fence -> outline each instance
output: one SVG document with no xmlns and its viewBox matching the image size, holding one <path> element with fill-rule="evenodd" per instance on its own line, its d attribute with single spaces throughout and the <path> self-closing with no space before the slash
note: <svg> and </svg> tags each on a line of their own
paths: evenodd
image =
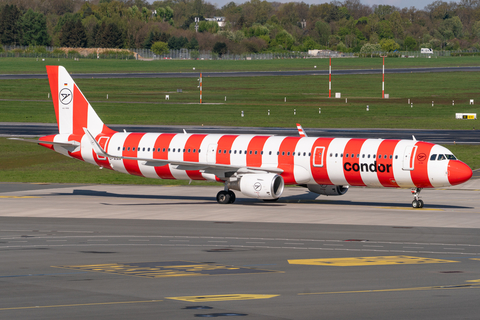
<svg viewBox="0 0 480 320">
<path fill-rule="evenodd" d="M 42 58 L 69 58 L 73 59 L 77 58 L 98 59 L 136 59 L 145 60 L 174 59 L 178 60 L 189 59 L 212 60 L 264 60 L 298 58 L 355 57 L 376 57 L 386 55 L 389 57 L 424 58 L 444 56 L 474 55 L 480 52 L 476 50 L 468 50 L 446 51 L 434 50 L 433 54 L 421 53 L 417 51 L 376 52 L 368 53 L 345 53 L 326 50 L 320 53 L 316 56 L 311 56 L 305 52 L 262 53 L 232 54 L 228 53 L 220 55 L 209 51 L 200 51 L 188 49 L 170 50 L 168 54 L 160 55 L 154 54 L 151 50 L 142 48 L 136 49 L 105 49 L 83 48 L 73 48 L 69 49 L 53 47 L 45 47 L 3 46 L 3 50 L 0 54 L 0 57 L 19 57 Z"/>
</svg>

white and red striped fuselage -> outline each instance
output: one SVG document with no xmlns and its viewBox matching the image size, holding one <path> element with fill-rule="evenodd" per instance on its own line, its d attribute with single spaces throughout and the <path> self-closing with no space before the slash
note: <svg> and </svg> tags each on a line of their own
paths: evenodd
<svg viewBox="0 0 480 320">
<path fill-rule="evenodd" d="M 173 179 L 225 181 L 225 175 L 191 170 L 176 169 L 175 165 L 152 166 L 145 165 L 145 161 L 123 159 L 119 157 L 162 159 L 172 161 L 184 161 L 243 167 L 254 167 L 261 169 L 277 168 L 282 170 L 281 176 L 286 184 L 306 184 L 359 186 L 376 187 L 429 188 L 451 186 L 468 180 L 471 175 L 471 169 L 461 161 L 455 159 L 450 151 L 442 146 L 430 143 L 410 140 L 358 139 L 241 135 L 148 133 L 129 133 L 111 132 L 97 135 L 96 139 L 108 154 L 120 158 L 109 158 L 96 155 L 86 136 L 76 137 L 72 135 L 66 139 L 82 142 L 80 150 L 66 153 L 63 148 L 57 147 L 58 151 L 75 158 L 106 168 L 121 172 L 150 178 Z M 65 141 L 65 137 L 58 135 L 45 137 L 41 140 Z"/>
</svg>

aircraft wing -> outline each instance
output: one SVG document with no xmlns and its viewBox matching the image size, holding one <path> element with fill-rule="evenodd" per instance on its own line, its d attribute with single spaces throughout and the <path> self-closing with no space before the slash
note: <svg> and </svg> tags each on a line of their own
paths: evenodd
<svg viewBox="0 0 480 320">
<path fill-rule="evenodd" d="M 183 170 L 202 170 L 206 172 L 214 172 L 223 171 L 221 172 L 233 171 L 239 173 L 263 173 L 268 172 L 281 174 L 284 170 L 274 167 L 263 167 L 241 166 L 196 162 L 176 160 L 156 159 L 151 158 L 129 157 L 112 155 L 107 153 L 103 149 L 86 128 L 84 130 L 90 141 L 95 152 L 99 155 L 103 157 L 128 160 L 140 161 L 144 161 L 144 164 L 148 166 L 160 167 L 169 164 L 175 166 L 176 169 Z"/>
</svg>

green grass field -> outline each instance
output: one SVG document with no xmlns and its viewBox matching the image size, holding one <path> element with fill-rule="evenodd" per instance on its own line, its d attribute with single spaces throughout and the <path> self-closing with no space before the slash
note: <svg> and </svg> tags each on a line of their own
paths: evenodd
<svg viewBox="0 0 480 320">
<path fill-rule="evenodd" d="M 381 75 L 361 75 L 337 76 L 333 81 L 333 94 L 341 91 L 342 99 L 328 98 L 328 76 L 296 76 L 220 78 L 203 78 L 203 104 L 199 104 L 198 81 L 194 78 L 160 79 L 77 79 L 77 83 L 104 122 L 108 124 L 216 125 L 241 126 L 292 127 L 298 122 L 306 128 L 384 128 L 439 129 L 471 129 L 476 126 L 476 120 L 468 121 L 455 120 L 455 112 L 480 113 L 480 91 L 478 87 L 480 77 L 477 72 L 453 73 L 438 74 L 391 74 L 386 80 L 386 93 L 390 93 L 390 99 L 381 99 Z M 2 95 L 0 102 L 0 121 L 54 123 L 55 119 L 47 80 L 0 80 L 0 91 Z M 474 99 L 478 104 L 469 105 L 469 99 Z M 164 100 L 168 93 L 170 101 Z M 177 93 L 177 89 L 182 89 L 183 93 Z M 408 98 L 413 104 L 413 108 L 408 102 Z M 245 116 L 240 117 L 242 110 Z"/>
<path fill-rule="evenodd" d="M 162 60 L 148 61 L 104 59 L 99 60 L 93 59 L 82 59 L 78 61 L 71 59 L 46 58 L 45 60 L 33 58 L 0 58 L 0 74 L 46 73 L 45 65 L 64 65 L 70 73 L 104 73 L 127 72 L 188 72 L 243 71 L 310 70 L 324 70 L 328 70 L 329 59 L 325 58 L 293 59 L 255 60 L 248 61 L 244 60 Z M 385 58 L 385 68 L 432 67 L 480 66 L 480 56 L 470 56 L 468 57 L 441 57 L 428 59 L 424 58 Z M 332 70 L 339 69 L 382 69 L 382 58 L 332 58 Z"/>
<path fill-rule="evenodd" d="M 298 121 L 305 128 L 357 128 L 472 129 L 479 126 L 476 120 L 455 120 L 455 112 L 480 113 L 480 75 L 476 72 L 453 73 L 391 74 L 386 77 L 385 92 L 390 94 L 390 99 L 381 99 L 381 75 L 334 76 L 332 86 L 332 95 L 341 91 L 342 99 L 328 98 L 328 76 L 312 76 L 216 78 L 203 77 L 203 104 L 198 104 L 199 98 L 198 81 L 194 78 L 164 79 L 77 79 L 77 83 L 104 122 L 110 124 L 215 125 L 238 126 L 293 127 Z M 98 169 L 94 166 L 62 156 L 40 146 L 0 138 L 0 181 L 50 183 L 58 182 L 81 183 L 159 184 L 171 183 L 176 184 L 189 182 L 146 179 Z M 255 61 L 159 61 L 69 60 L 37 62 L 33 59 L 0 59 L 0 73 L 45 73 L 44 64 L 62 63 L 71 73 L 92 72 L 139 72 L 162 71 L 191 72 L 195 63 L 204 63 L 205 69 L 211 71 L 242 70 L 298 70 L 312 68 L 312 63 L 323 69 L 328 68 L 328 59 L 306 59 Z M 41 80 L 0 80 L 0 122 L 31 122 L 52 123 L 56 122 L 47 79 Z M 390 67 L 478 65 L 480 58 L 476 57 L 416 59 L 386 59 Z M 475 169 L 480 168 L 480 146 L 447 145 L 457 156 Z M 381 59 L 333 59 L 336 68 L 381 68 Z M 474 99 L 477 104 L 469 105 L 469 99 Z M 170 95 L 170 101 L 165 101 L 165 94 Z M 478 130 L 472 130 L 472 134 L 478 134 Z M 413 106 L 407 103 L 410 98 Z"/>
</svg>

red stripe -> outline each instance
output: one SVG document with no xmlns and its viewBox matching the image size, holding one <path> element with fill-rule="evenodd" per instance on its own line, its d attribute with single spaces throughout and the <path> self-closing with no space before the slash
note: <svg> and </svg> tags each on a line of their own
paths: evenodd
<svg viewBox="0 0 480 320">
<path fill-rule="evenodd" d="M 53 142 L 55 137 L 55 135 L 47 135 L 49 136 L 44 136 L 39 138 L 39 140 L 44 141 Z M 54 149 L 53 145 L 49 144 L 45 144 L 39 143 L 39 145 L 50 149 L 53 150 L 55 150 Z"/>
<path fill-rule="evenodd" d="M 49 82 L 51 90 L 52 98 L 58 126 L 59 124 L 59 102 L 58 81 L 58 66 L 46 66 Z"/>
<path fill-rule="evenodd" d="M 360 150 L 366 140 L 367 139 L 350 139 L 347 143 L 344 150 L 343 165 L 345 177 L 349 185 L 354 186 L 366 186 L 362 179 L 361 174 L 359 163 Z"/>
<path fill-rule="evenodd" d="M 281 174 L 284 180 L 285 184 L 296 184 L 293 168 L 294 166 L 294 158 L 293 153 L 297 144 L 301 137 L 286 137 L 281 144 L 279 149 L 278 162 L 278 167 L 285 171 Z"/>
<path fill-rule="evenodd" d="M 159 135 L 155 142 L 155 147 L 156 151 L 153 152 L 153 159 L 163 159 L 168 160 L 168 149 L 170 145 L 171 141 L 176 134 L 171 134 L 168 133 Z M 172 174 L 169 165 L 165 165 L 160 167 L 155 167 L 155 170 L 158 176 L 163 179 L 175 179 Z"/>
<path fill-rule="evenodd" d="M 108 127 L 104 124 L 103 123 L 102 133 L 103 133 L 107 135 L 112 135 L 117 132 L 113 130 Z"/>
<path fill-rule="evenodd" d="M 393 157 L 395 148 L 400 140 L 385 140 L 381 142 L 378 148 L 377 155 L 377 174 L 379 181 L 384 187 L 399 187 L 394 177 L 393 166 Z M 382 158 L 378 158 L 379 154 Z M 387 155 L 387 159 L 385 159 L 385 155 Z"/>
<path fill-rule="evenodd" d="M 239 136 L 237 135 L 223 135 L 218 141 L 217 146 L 216 163 L 219 164 L 225 164 L 229 165 L 230 163 L 230 153 L 234 140 Z"/>
<path fill-rule="evenodd" d="M 87 128 L 88 118 L 88 102 L 78 88 L 76 84 L 74 84 L 73 103 L 73 134 L 77 134 L 82 135 L 84 134 L 83 128 Z"/>
<path fill-rule="evenodd" d="M 418 148 L 415 155 L 415 159 L 410 160 L 414 162 L 414 170 L 411 171 L 411 176 L 412 180 L 416 187 L 421 188 L 431 188 L 433 187 L 429 180 L 428 173 L 428 158 L 430 154 L 431 150 L 434 145 L 430 143 L 422 142 L 417 142 L 416 145 Z"/>
<path fill-rule="evenodd" d="M 197 162 L 199 161 L 199 150 L 202 142 L 207 135 L 201 135 L 195 134 L 190 136 L 185 144 L 184 161 Z M 206 180 L 202 174 L 199 170 L 185 170 L 190 179 L 195 180 Z"/>
<path fill-rule="evenodd" d="M 127 137 L 124 144 L 125 149 L 122 154 L 125 157 L 137 157 L 138 146 L 140 141 L 145 134 L 146 133 L 130 133 Z M 129 160 L 123 159 L 124 167 L 130 174 L 134 175 L 143 176 L 139 168 L 138 161 L 134 160 Z M 135 150 L 132 149 L 135 148 Z"/>
<path fill-rule="evenodd" d="M 110 142 L 111 136 L 104 135 L 102 134 L 98 134 L 96 138 L 100 145 L 103 149 L 104 151 L 108 152 L 108 145 Z M 108 159 L 109 158 L 99 159 L 99 158 L 97 154 L 92 149 L 93 158 L 97 164 L 98 166 L 109 169 L 113 169 L 112 168 Z"/>
<path fill-rule="evenodd" d="M 84 161 L 83 156 L 82 158 L 80 147 L 79 150 L 75 152 L 72 152 L 68 151 L 68 154 L 72 157 L 82 161 Z M 68 136 L 68 141 L 74 141 L 81 142 L 81 136 L 72 134 Z"/>
<path fill-rule="evenodd" d="M 250 167 L 261 167 L 262 163 L 262 153 L 266 140 L 270 137 L 268 136 L 254 136 L 250 141 L 247 150 L 246 165 Z"/>
<path fill-rule="evenodd" d="M 313 165 L 313 161 L 314 157 L 312 156 L 310 159 L 310 166 L 313 178 L 317 184 L 324 185 L 333 185 L 328 175 L 327 166 L 328 148 L 331 142 L 335 138 L 318 138 L 314 143 L 312 147 L 311 154 L 313 155 L 316 147 L 325 147 L 323 163 L 323 167 L 317 167 Z"/>
</svg>

